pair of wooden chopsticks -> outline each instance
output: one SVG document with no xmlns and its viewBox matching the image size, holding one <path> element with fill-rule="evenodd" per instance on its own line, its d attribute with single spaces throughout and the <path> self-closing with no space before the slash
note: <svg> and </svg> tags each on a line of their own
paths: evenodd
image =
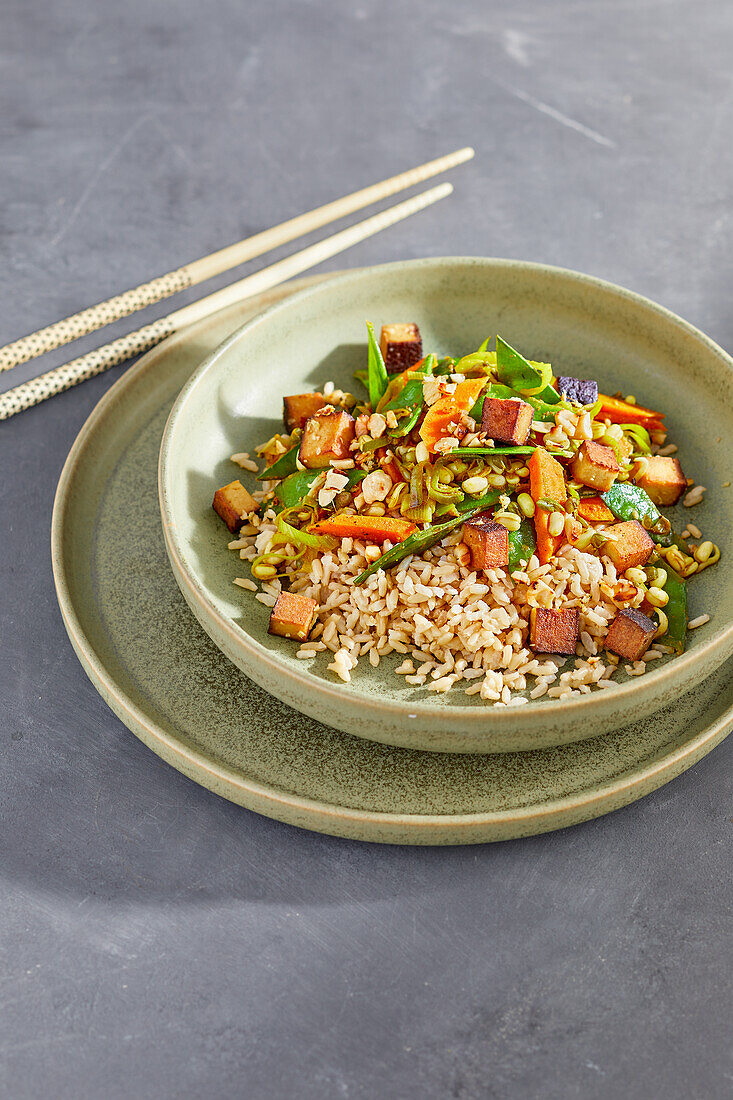
<svg viewBox="0 0 733 1100">
<path fill-rule="evenodd" d="M 464 148 L 334 201 L 181 267 L 0 348 L 0 371 L 4 371 L 72 341 L 194 285 L 196 285 L 294 239 L 471 159 L 475 150 Z M 398 204 L 143 327 L 14 388 L 0 395 L 0 420 L 7 419 L 114 366 L 144 352 L 185 327 L 235 303 L 280 284 L 449 195 L 454 188 L 446 182 Z"/>
</svg>

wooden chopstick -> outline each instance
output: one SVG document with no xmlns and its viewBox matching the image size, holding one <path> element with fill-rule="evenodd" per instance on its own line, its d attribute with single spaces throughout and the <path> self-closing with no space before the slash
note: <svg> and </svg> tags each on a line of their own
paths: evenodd
<svg viewBox="0 0 733 1100">
<path fill-rule="evenodd" d="M 194 286 L 292 240 L 467 161 L 474 156 L 474 149 L 466 147 L 338 199 L 215 252 L 70 316 L 0 348 L 0 371 L 4 371 L 81 337 L 185 289 Z"/>
<path fill-rule="evenodd" d="M 89 353 L 45 373 L 0 395 L 0 420 L 5 420 L 54 396 L 122 362 L 146 351 L 187 326 L 231 305 L 277 285 L 314 266 L 429 206 L 452 193 L 452 185 L 444 183 L 389 208 L 230 285 Z"/>
</svg>

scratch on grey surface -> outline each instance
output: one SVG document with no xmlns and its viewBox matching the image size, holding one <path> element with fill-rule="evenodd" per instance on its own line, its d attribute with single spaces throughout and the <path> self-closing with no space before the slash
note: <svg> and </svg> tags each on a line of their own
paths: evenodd
<svg viewBox="0 0 733 1100">
<path fill-rule="evenodd" d="M 147 122 L 151 116 L 149 112 L 145 112 L 125 131 L 104 159 L 97 166 L 82 193 L 70 212 L 68 217 L 48 245 L 49 250 L 55 249 L 73 224 L 93 192 L 99 181 L 125 146 L 143 124 Z"/>
<path fill-rule="evenodd" d="M 527 48 L 531 41 L 528 35 L 521 31 L 515 29 L 507 28 L 502 33 L 502 45 L 504 50 L 508 57 L 524 67 L 529 67 L 531 63 Z"/>
<path fill-rule="evenodd" d="M 184 147 L 180 144 L 163 124 L 158 117 L 151 117 L 150 120 L 160 133 L 169 146 L 181 159 L 188 168 L 195 169 L 197 166 Z"/>
<path fill-rule="evenodd" d="M 575 131 L 602 146 L 615 149 L 616 143 L 595 130 L 564 114 L 552 106 L 541 101 L 524 91 L 494 78 L 494 81 L 511 94 L 537 111 L 547 116 L 567 128 Z"/>
</svg>

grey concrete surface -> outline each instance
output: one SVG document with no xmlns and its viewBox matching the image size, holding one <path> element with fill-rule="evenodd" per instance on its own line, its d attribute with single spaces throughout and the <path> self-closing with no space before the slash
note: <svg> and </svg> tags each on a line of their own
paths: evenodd
<svg viewBox="0 0 733 1100">
<path fill-rule="evenodd" d="M 0 1092 L 11 1098 L 421 1098 L 718 1098 L 733 1091 L 730 1033 L 731 740 L 666 789 L 613 816 L 552 836 L 473 849 L 387 849 L 311 835 L 240 810 L 196 787 L 147 751 L 105 707 L 74 658 L 55 605 L 47 545 L 55 481 L 75 434 L 122 367 L 0 427 L 0 498 L 2 502 L 0 716 L 2 816 Z M 536 259 L 590 271 L 658 299 L 733 349 L 733 196 L 733 9 L 727 0 L 486 0 L 204 0 L 0 0 L 0 343 L 123 288 L 368 182 L 470 142 L 477 159 L 454 176 L 455 198 L 352 251 L 348 265 L 435 254 L 489 254 Z"/>
</svg>

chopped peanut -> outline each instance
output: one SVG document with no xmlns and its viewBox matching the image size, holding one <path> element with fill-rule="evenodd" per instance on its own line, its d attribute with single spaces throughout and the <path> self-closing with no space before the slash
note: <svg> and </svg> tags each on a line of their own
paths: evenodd
<svg viewBox="0 0 733 1100">
<path fill-rule="evenodd" d="M 364 496 L 364 499 L 367 504 L 385 500 L 392 486 L 392 481 L 388 473 L 384 469 L 379 469 L 372 472 L 365 477 L 361 484 L 361 490 Z"/>
</svg>

